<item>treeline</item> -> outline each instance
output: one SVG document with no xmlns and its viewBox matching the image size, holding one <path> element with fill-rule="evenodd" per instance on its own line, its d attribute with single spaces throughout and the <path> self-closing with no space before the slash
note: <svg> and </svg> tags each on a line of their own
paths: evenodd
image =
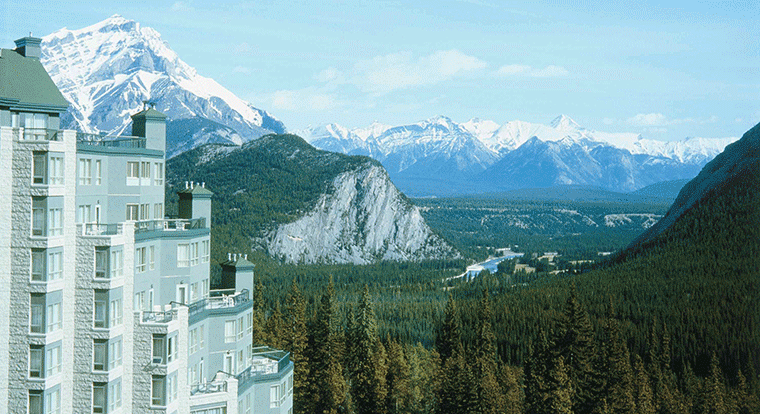
<svg viewBox="0 0 760 414">
<path fill-rule="evenodd" d="M 305 278 L 294 284 L 289 271 L 280 276 L 273 274 L 257 290 L 260 324 L 259 340 L 290 350 L 296 363 L 297 412 L 390 413 L 394 412 L 455 413 L 461 412 L 590 413 L 620 412 L 643 413 L 757 413 L 760 390 L 760 271 L 760 181 L 755 177 L 744 177 L 702 201 L 658 238 L 601 269 L 583 274 L 539 277 L 524 283 L 496 274 L 448 287 L 433 267 L 416 283 L 412 272 L 407 280 L 394 279 L 394 271 L 388 272 L 389 282 L 378 280 L 361 289 L 362 277 L 326 287 L 327 267 L 318 275 L 322 280 Z"/>
<path fill-rule="evenodd" d="M 292 284 L 283 310 L 278 306 L 254 332 L 255 341 L 290 350 L 295 365 L 294 411 L 318 413 L 744 413 L 755 413 L 760 410 L 754 373 L 745 374 L 741 369 L 731 376 L 722 370 L 716 354 L 712 352 L 706 373 L 700 377 L 688 363 L 680 372 L 671 365 L 673 341 L 666 325 L 652 324 L 647 336 L 647 348 L 643 355 L 629 350 L 616 309 L 610 304 L 598 325 L 594 323 L 572 287 L 562 308 L 557 310 L 548 330 L 540 329 L 538 335 L 529 342 L 530 352 L 523 367 L 506 363 L 499 353 L 493 324 L 492 295 L 484 290 L 476 300 L 474 326 L 463 325 L 460 313 L 461 302 L 450 296 L 436 331 L 435 348 L 429 349 L 419 344 L 406 344 L 378 333 L 373 301 L 366 287 L 357 305 L 349 307 L 344 323 L 338 313 L 332 280 L 311 312 L 297 284 Z M 471 336 L 470 342 L 463 339 L 465 332 Z M 264 310 L 257 306 L 256 311 L 259 317 Z"/>
</svg>

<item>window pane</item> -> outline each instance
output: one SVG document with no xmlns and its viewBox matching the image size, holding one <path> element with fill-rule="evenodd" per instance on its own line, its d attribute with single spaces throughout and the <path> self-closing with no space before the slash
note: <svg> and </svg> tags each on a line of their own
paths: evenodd
<svg viewBox="0 0 760 414">
<path fill-rule="evenodd" d="M 45 250 L 41 249 L 33 249 L 31 253 L 31 280 L 36 281 L 46 281 L 46 271 L 45 267 L 46 263 L 46 255 Z"/>
</svg>

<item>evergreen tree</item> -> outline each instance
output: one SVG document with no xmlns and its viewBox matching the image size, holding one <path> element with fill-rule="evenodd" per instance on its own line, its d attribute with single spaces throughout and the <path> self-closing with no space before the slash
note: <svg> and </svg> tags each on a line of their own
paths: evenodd
<svg viewBox="0 0 760 414">
<path fill-rule="evenodd" d="M 479 309 L 479 318 L 478 335 L 475 347 L 475 372 L 477 401 L 475 411 L 479 413 L 503 413 L 506 403 L 502 389 L 497 380 L 497 367 L 498 357 L 496 351 L 496 342 L 491 323 L 492 314 L 487 292 L 484 290 Z"/>
<path fill-rule="evenodd" d="M 630 363 L 630 357 L 628 349 L 620 332 L 618 319 L 609 318 L 607 322 L 607 334 L 608 340 L 606 352 L 607 364 L 609 369 L 606 373 L 607 379 L 606 399 L 610 409 L 616 413 L 631 413 L 635 408 L 633 385 L 633 376 Z"/>
<path fill-rule="evenodd" d="M 500 381 L 505 398 L 505 404 L 504 414 L 519 414 L 523 413 L 524 397 L 517 372 L 518 368 L 513 368 L 503 363 L 501 370 Z"/>
<path fill-rule="evenodd" d="M 265 341 L 267 345 L 277 349 L 283 349 L 285 346 L 285 341 L 283 337 L 286 333 L 285 324 L 280 307 L 280 303 L 276 302 L 275 307 L 265 324 L 265 335 L 266 339 Z"/>
<path fill-rule="evenodd" d="M 568 373 L 568 369 L 564 362 L 564 357 L 559 356 L 554 365 L 550 373 L 552 385 L 548 395 L 548 399 L 547 404 L 550 410 L 549 412 L 555 414 L 572 414 L 572 393 L 573 395 L 572 385 Z"/>
<path fill-rule="evenodd" d="M 384 357 L 379 351 L 385 351 L 378 344 L 376 320 L 368 288 L 365 284 L 361 300 L 354 314 L 349 344 L 349 353 L 351 360 L 349 371 L 352 397 L 357 414 L 364 414 L 379 413 L 384 411 L 386 394 L 385 385 L 385 372 L 380 372 L 385 364 Z"/>
<path fill-rule="evenodd" d="M 525 366 L 525 401 L 527 414 L 543 414 L 551 411 L 550 401 L 551 383 L 551 378 L 550 374 L 553 367 L 553 363 L 550 345 L 544 330 L 540 328 L 537 342 Z"/>
<path fill-rule="evenodd" d="M 707 414 L 724 414 L 728 413 L 728 408 L 726 402 L 726 395 L 723 377 L 716 354 L 713 352 L 710 367 L 710 375 L 706 379 L 703 394 L 702 413 Z"/>
<path fill-rule="evenodd" d="M 453 297 L 449 292 L 448 299 L 444 312 L 444 317 L 443 322 L 438 332 L 436 339 L 436 349 L 440 356 L 442 364 L 445 364 L 446 360 L 452 356 L 455 351 L 456 347 L 461 346 L 461 341 L 458 311 Z"/>
<path fill-rule="evenodd" d="M 388 393 L 387 413 L 395 413 L 408 412 L 410 366 L 405 355 L 403 347 L 397 342 L 389 338 L 387 339 L 388 367 L 386 381 Z"/>
<path fill-rule="evenodd" d="M 308 344 L 306 313 L 306 302 L 301 293 L 295 278 L 294 278 L 288 295 L 285 316 L 285 349 L 291 353 L 291 358 L 294 362 L 294 394 L 293 398 L 294 412 L 305 412 L 308 384 L 308 380 L 311 376 L 310 371 L 310 362 L 306 352 Z"/>
<path fill-rule="evenodd" d="M 653 394 L 649 376 L 645 368 L 641 357 L 637 354 L 634 358 L 634 372 L 635 390 L 636 414 L 655 414 L 655 408 L 653 402 Z"/>
<path fill-rule="evenodd" d="M 334 286 L 331 277 L 328 286 L 321 298 L 315 319 L 312 324 L 312 332 L 310 341 L 312 353 L 309 357 L 312 375 L 310 383 L 311 387 L 308 412 L 329 414 L 336 413 L 345 407 L 347 386 L 343 375 L 342 356 L 336 350 L 336 340 L 334 332 L 334 306 L 333 302 Z"/>
<path fill-rule="evenodd" d="M 574 413 L 587 414 L 593 410 L 592 375 L 592 362 L 595 357 L 595 351 L 593 331 L 588 314 L 578 300 L 575 285 L 572 284 L 570 294 L 566 302 L 564 312 L 559 322 L 555 335 L 554 344 L 555 348 L 554 352 L 555 356 L 562 356 L 567 366 L 573 391 L 572 397 Z"/>
</svg>

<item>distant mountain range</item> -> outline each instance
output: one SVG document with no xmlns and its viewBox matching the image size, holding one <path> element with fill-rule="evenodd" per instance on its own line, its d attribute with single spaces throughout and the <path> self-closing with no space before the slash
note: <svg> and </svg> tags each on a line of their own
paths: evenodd
<svg viewBox="0 0 760 414">
<path fill-rule="evenodd" d="M 689 138 L 672 142 L 655 141 L 633 133 L 605 133 L 584 128 L 563 114 L 547 125 L 516 121 L 501 125 L 493 121 L 474 119 L 460 124 L 442 116 L 407 125 L 393 126 L 375 123 L 365 128 L 350 129 L 334 124 L 298 131 L 299 135 L 318 148 L 351 155 L 366 155 L 381 162 L 396 186 L 410 196 L 438 196 L 502 192 L 516 189 L 574 185 L 598 187 L 618 192 L 629 192 L 663 181 L 693 178 L 709 160 L 737 138 Z M 79 30 L 62 29 L 43 38 L 42 62 L 71 105 L 61 126 L 92 133 L 121 134 L 130 133 L 130 115 L 140 110 L 146 100 L 155 103 L 157 109 L 167 114 L 167 156 L 171 157 L 206 143 L 234 144 L 239 145 L 267 134 L 286 132 L 285 126 L 272 115 L 239 98 L 212 79 L 201 76 L 173 52 L 155 30 L 117 15 Z"/>
<path fill-rule="evenodd" d="M 159 33 L 136 22 L 115 15 L 99 23 L 77 30 L 62 29 L 43 38 L 41 60 L 53 80 L 71 105 L 62 126 L 91 133 L 126 134 L 130 132 L 130 115 L 140 111 L 146 100 L 155 103 L 157 109 L 168 116 L 168 129 L 167 152 L 169 156 L 205 143 L 242 143 L 269 133 L 281 133 L 285 131 L 284 125 L 268 113 L 239 98 L 212 79 L 200 75 L 176 55 L 161 38 Z"/>
<path fill-rule="evenodd" d="M 578 185 L 595 186 L 615 191 L 633 191 L 661 181 L 693 178 L 704 165 L 737 138 L 688 138 L 678 141 L 668 142 L 646 139 L 639 134 L 598 132 L 584 128 L 564 114 L 546 125 L 515 121 L 500 125 L 494 122 L 475 119 L 459 124 L 442 115 L 414 124 L 393 127 L 376 123 L 368 127 L 351 130 L 334 123 L 297 132 L 318 148 L 349 154 L 366 155 L 379 160 L 386 168 L 397 185 L 408 194 L 418 196 L 497 192 L 523 188 L 548 187 L 560 185 Z"/>
</svg>

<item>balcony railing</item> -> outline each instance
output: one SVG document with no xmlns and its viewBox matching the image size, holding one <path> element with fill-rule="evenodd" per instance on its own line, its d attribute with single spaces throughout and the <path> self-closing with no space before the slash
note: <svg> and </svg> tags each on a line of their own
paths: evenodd
<svg viewBox="0 0 760 414">
<path fill-rule="evenodd" d="M 201 229 L 206 228 L 206 221 L 204 217 L 191 219 L 162 219 L 138 221 L 135 224 L 135 232 L 166 231 L 181 231 L 195 229 Z"/>
<path fill-rule="evenodd" d="M 168 323 L 173 320 L 177 319 L 177 312 L 176 308 L 171 310 L 163 311 L 142 311 L 142 322 L 147 323 Z"/>
<path fill-rule="evenodd" d="M 131 136 L 110 136 L 86 133 L 77 132 L 77 142 L 86 143 L 90 145 L 94 145 L 106 147 L 127 148 L 146 148 L 146 138 Z"/>
<path fill-rule="evenodd" d="M 249 301 L 249 291 L 245 288 L 243 291 L 235 293 L 232 289 L 232 294 L 208 297 L 195 302 L 188 305 L 188 316 L 191 317 L 206 310 L 232 308 Z M 215 293 L 219 291 L 211 291 Z"/>
<path fill-rule="evenodd" d="M 81 223 L 77 225 L 78 232 L 83 235 L 90 236 L 109 236 L 114 235 L 123 234 L 123 223 L 102 224 L 102 223 Z"/>
<path fill-rule="evenodd" d="M 191 385 L 190 393 L 191 395 L 202 394 L 218 393 L 223 392 L 227 392 L 227 381 L 213 381 L 215 382 L 200 383 Z"/>
<path fill-rule="evenodd" d="M 43 128 L 13 128 L 13 138 L 20 141 L 60 141 L 62 140 L 58 130 Z"/>
</svg>

